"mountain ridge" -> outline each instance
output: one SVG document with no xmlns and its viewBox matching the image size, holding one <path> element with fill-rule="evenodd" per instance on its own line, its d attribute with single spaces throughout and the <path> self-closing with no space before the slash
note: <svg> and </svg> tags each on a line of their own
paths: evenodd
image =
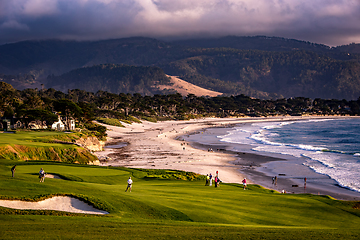
<svg viewBox="0 0 360 240">
<path fill-rule="evenodd" d="M 136 67 L 160 67 L 167 75 L 178 76 L 183 80 L 206 89 L 230 95 L 245 94 L 252 97 L 263 98 L 274 98 L 302 96 L 306 97 L 337 98 L 356 99 L 360 94 L 360 44 L 352 44 L 330 48 L 329 46 L 292 39 L 265 36 L 245 37 L 228 36 L 223 38 L 211 39 L 197 39 L 167 42 L 151 38 L 139 37 L 82 42 L 54 40 L 30 41 L 0 45 L 0 79 L 21 88 L 24 81 L 23 87 L 40 87 L 42 83 L 47 88 L 53 86 L 48 84 L 47 77 L 57 77 L 74 70 L 104 64 L 123 64 Z M 150 89 L 136 89 L 143 94 L 152 94 Z"/>
</svg>

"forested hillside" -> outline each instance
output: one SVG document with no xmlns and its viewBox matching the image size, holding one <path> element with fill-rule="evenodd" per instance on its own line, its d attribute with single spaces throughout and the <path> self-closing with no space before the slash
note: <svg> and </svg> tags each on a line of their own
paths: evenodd
<svg viewBox="0 0 360 240">
<path fill-rule="evenodd" d="M 294 39 L 290 39 L 277 37 L 259 36 L 247 36 L 243 37 L 235 36 L 225 36 L 227 37 L 213 38 L 207 38 L 191 39 L 178 41 L 174 42 L 180 45 L 196 48 L 231 48 L 245 50 L 252 50 L 275 51 L 288 51 L 301 50 L 321 52 L 330 52 L 330 47 L 322 44 L 318 44 Z"/>
<path fill-rule="evenodd" d="M 18 89 L 30 88 L 40 88 L 41 84 L 46 88 L 55 87 L 64 91 L 68 88 L 78 88 L 90 91 L 104 90 L 114 92 L 138 92 L 142 94 L 153 94 L 158 92 L 149 89 L 149 83 L 158 79 L 150 80 L 150 74 L 141 81 L 139 75 L 132 77 L 130 72 L 121 72 L 116 68 L 105 70 L 95 73 L 93 66 L 103 64 L 124 64 L 135 67 L 145 66 L 159 67 L 167 74 L 180 77 L 187 81 L 207 89 L 224 93 L 228 95 L 236 95 L 243 94 L 253 97 L 265 99 L 275 99 L 285 97 L 331 98 L 353 100 L 360 96 L 360 63 L 359 44 L 352 44 L 331 48 L 324 45 L 291 39 L 259 36 L 255 37 L 239 37 L 232 36 L 216 39 L 196 39 L 172 42 L 168 42 L 147 38 L 129 38 L 99 41 L 86 41 L 82 42 L 50 40 L 46 41 L 29 41 L 0 45 L 0 80 L 11 84 Z M 122 86 L 115 81 L 126 82 Z"/>
<path fill-rule="evenodd" d="M 197 85 L 229 94 L 235 95 L 241 93 L 251 96 L 261 98 L 298 97 L 302 96 L 312 98 L 357 99 L 360 95 L 360 63 L 356 61 L 344 61 L 338 60 L 313 52 L 304 51 L 274 52 L 250 50 L 220 49 L 199 49 L 196 57 L 179 60 L 163 66 L 164 70 L 172 75 L 176 75 L 185 80 Z"/>
<path fill-rule="evenodd" d="M 139 93 L 143 95 L 150 95 L 162 93 L 156 86 L 161 84 L 166 85 L 170 83 L 169 79 L 163 71 L 163 70 L 157 67 L 140 67 L 124 65 L 107 64 L 103 65 L 99 65 L 72 70 L 70 72 L 57 77 L 53 76 L 48 76 L 46 87 L 53 88 L 61 90 L 65 92 L 69 89 L 81 89 L 89 92 L 106 91 L 112 93 Z"/>
</svg>

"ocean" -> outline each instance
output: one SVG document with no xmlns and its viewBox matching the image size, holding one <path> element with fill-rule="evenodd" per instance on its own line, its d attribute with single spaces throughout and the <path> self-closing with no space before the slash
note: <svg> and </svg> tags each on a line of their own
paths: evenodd
<svg viewBox="0 0 360 240">
<path fill-rule="evenodd" d="M 360 118 L 342 118 L 340 119 L 327 119 L 278 122 L 264 122 L 241 125 L 228 130 L 226 134 L 217 136 L 223 142 L 251 145 L 253 151 L 258 152 L 288 155 L 299 159 L 306 166 L 318 173 L 326 175 L 337 182 L 341 186 L 360 193 Z"/>
</svg>

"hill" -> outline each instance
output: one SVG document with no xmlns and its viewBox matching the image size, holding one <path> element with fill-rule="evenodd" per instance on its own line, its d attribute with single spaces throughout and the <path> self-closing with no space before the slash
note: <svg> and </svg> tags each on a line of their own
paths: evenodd
<svg viewBox="0 0 360 240">
<path fill-rule="evenodd" d="M 99 65 L 76 69 L 57 77 L 53 76 L 48 77 L 47 80 L 46 86 L 52 88 L 66 92 L 69 89 L 79 89 L 91 92 L 104 91 L 112 93 L 140 93 L 144 95 L 151 95 L 162 92 L 155 86 L 160 84 L 165 85 L 170 85 L 170 80 L 160 68 L 156 67 L 140 67 L 124 65 L 106 64 L 104 65 Z"/>
<path fill-rule="evenodd" d="M 58 90 L 65 92 L 69 89 L 80 89 L 90 92 L 105 91 L 111 93 L 139 93 L 143 95 L 166 94 L 178 92 L 185 96 L 189 94 L 194 94 L 197 96 L 217 96 L 223 93 L 208 90 L 184 81 L 178 78 L 169 76 L 164 73 L 163 70 L 157 67 L 132 66 L 113 64 L 104 64 L 90 67 L 76 69 L 57 77 L 55 76 L 49 76 L 47 79 L 46 86 Z"/>
<path fill-rule="evenodd" d="M 0 79 L 20 89 L 29 87 L 38 88 L 43 84 L 47 87 L 58 86 L 64 91 L 77 83 L 80 87 L 81 78 L 76 80 L 72 77 L 72 85 L 66 85 L 71 82 L 63 78 L 71 75 L 70 71 L 81 68 L 91 71 L 90 67 L 101 64 L 123 64 L 136 67 L 145 66 L 159 67 L 168 75 L 177 76 L 186 81 L 203 88 L 229 95 L 237 95 L 242 94 L 263 99 L 289 97 L 332 98 L 353 100 L 360 96 L 359 87 L 360 56 L 358 49 L 358 44 L 353 44 L 331 48 L 324 45 L 284 38 L 259 36 L 255 37 L 240 37 L 231 36 L 217 39 L 198 39 L 168 42 L 142 37 L 97 41 L 86 41 L 82 42 L 49 40 L 45 41 L 29 41 L 0 45 Z M 105 86 L 106 80 L 98 76 L 97 80 L 102 83 L 101 88 L 93 82 L 85 89 L 92 91 L 107 89 L 113 89 L 113 86 Z M 142 85 L 134 82 L 135 89 L 120 88 L 115 91 L 136 91 L 143 94 L 154 94 L 152 90 L 142 89 Z M 55 77 L 61 76 L 57 85 L 45 83 L 48 76 Z"/>
<path fill-rule="evenodd" d="M 175 41 L 176 44 L 182 45 L 195 48 L 231 48 L 245 50 L 251 50 L 274 51 L 288 51 L 301 50 L 322 52 L 326 52 L 330 51 L 330 47 L 322 44 L 318 44 L 300 40 L 277 37 L 259 36 L 225 36 L 227 37 L 213 38 L 208 38 L 190 39 L 178 41 Z"/>
<path fill-rule="evenodd" d="M 338 60 L 313 52 L 301 51 L 279 52 L 273 52 L 253 50 L 244 50 L 215 48 L 217 49 L 201 49 L 193 50 L 198 52 L 197 57 L 191 57 L 172 62 L 162 67 L 167 74 L 179 76 L 182 79 L 202 87 L 234 95 L 241 93 L 250 96 L 265 99 L 271 98 L 292 97 L 326 98 L 327 99 L 357 99 L 360 95 L 360 63 L 356 61 L 346 61 Z"/>
</svg>

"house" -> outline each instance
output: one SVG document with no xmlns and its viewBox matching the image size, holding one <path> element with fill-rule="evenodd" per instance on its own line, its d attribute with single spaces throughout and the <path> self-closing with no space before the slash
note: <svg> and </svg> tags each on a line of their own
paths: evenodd
<svg viewBox="0 0 360 240">
<path fill-rule="evenodd" d="M 13 128 L 16 129 L 24 128 L 25 125 L 19 120 L 18 120 L 14 123 Z"/>
<path fill-rule="evenodd" d="M 31 121 L 28 125 L 28 128 L 31 129 L 47 129 L 46 121 L 34 120 L 35 121 Z"/>
<path fill-rule="evenodd" d="M 58 114 L 58 121 L 57 121 L 52 124 L 51 129 L 59 131 L 64 131 L 65 129 L 65 125 L 61 120 L 60 116 Z"/>
<path fill-rule="evenodd" d="M 22 119 L 17 118 L 13 117 L 8 117 L 10 118 L 4 118 L 0 120 L 0 130 L 4 130 L 2 129 L 7 128 L 7 130 L 13 129 L 17 129 L 24 128 L 27 126 L 23 123 Z M 6 123 L 4 126 L 4 122 L 6 122 Z M 5 125 L 6 125 L 8 126 L 5 127 Z"/>
<path fill-rule="evenodd" d="M 6 131 L 12 130 L 11 129 L 11 124 L 10 120 L 6 119 L 5 119 L 1 121 L 2 125 L 2 126 L 1 130 Z"/>
<path fill-rule="evenodd" d="M 68 119 L 64 121 L 65 129 L 69 131 L 71 131 L 75 130 L 75 120 L 72 118 L 68 118 Z"/>
</svg>

